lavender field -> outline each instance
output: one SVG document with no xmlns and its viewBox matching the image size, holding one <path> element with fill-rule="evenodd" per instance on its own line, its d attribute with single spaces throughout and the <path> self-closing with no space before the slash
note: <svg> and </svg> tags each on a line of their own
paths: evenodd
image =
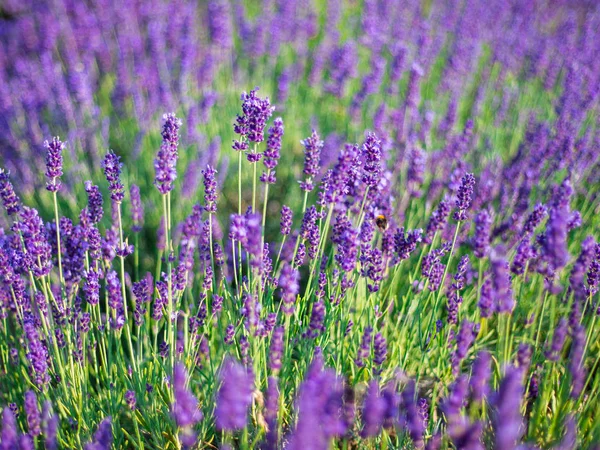
<svg viewBox="0 0 600 450">
<path fill-rule="evenodd" d="M 593 0 L 47 0 L 3 0 L 0 11 L 0 450 L 59 449 L 460 449 L 600 449 L 600 4 Z"/>
</svg>

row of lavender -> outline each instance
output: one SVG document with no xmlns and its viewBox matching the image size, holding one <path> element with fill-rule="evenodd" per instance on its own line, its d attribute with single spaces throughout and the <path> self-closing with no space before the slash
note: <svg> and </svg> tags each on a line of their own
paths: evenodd
<svg viewBox="0 0 600 450">
<path fill-rule="evenodd" d="M 64 3 L 64 14 L 43 37 L 60 36 L 42 51 L 35 20 L 18 16 L 7 36 L 32 36 L 11 56 L 25 64 L 38 64 L 31 51 L 47 57 L 84 54 L 94 80 L 50 77 L 66 96 L 26 101 L 23 85 L 4 98 L 9 142 L 0 189 L 8 220 L 0 245 L 2 317 L 0 403 L 5 404 L 0 442 L 3 447 L 171 448 L 192 447 L 328 448 L 332 440 L 342 447 L 472 448 L 587 447 L 600 440 L 597 324 L 600 245 L 596 243 L 599 173 L 597 119 L 598 72 L 594 58 L 597 15 L 585 3 L 572 9 L 515 4 L 511 8 L 477 3 L 434 5 L 430 11 L 417 4 L 367 3 L 360 16 L 352 9 L 283 3 L 248 22 L 240 4 L 233 8 L 239 36 L 232 34 L 228 3 L 209 2 L 208 13 L 191 4 L 168 12 L 139 5 L 119 10 L 117 16 L 141 27 L 135 32 L 108 16 L 115 6 L 90 11 Z M 133 156 L 128 142 L 115 142 L 116 151 L 98 151 L 81 136 L 94 132 L 108 97 L 125 120 L 110 127 L 112 137 L 150 132 L 154 122 L 147 112 L 177 106 L 187 118 L 185 128 L 175 114 L 164 115 L 160 151 L 141 138 Z M 235 97 L 221 83 L 279 71 L 284 68 L 273 88 L 281 117 L 273 118 L 273 105 L 255 90 L 244 94 L 232 131 L 226 104 Z M 235 138 L 231 149 L 190 157 L 190 142 L 198 141 L 198 110 L 212 105 L 206 86 L 221 90 L 217 116 L 203 118 L 205 132 Z M 47 125 L 71 130 L 66 147 L 58 137 L 46 142 L 42 153 L 47 192 L 38 191 L 23 162 L 48 132 Z M 184 64 L 190 42 L 203 42 L 217 60 L 196 53 Z M 186 68 L 197 68 L 214 61 L 215 77 L 202 75 L 192 82 Z M 296 168 L 294 136 L 303 136 L 304 168 Z M 87 110 L 67 92 L 75 85 L 89 93 Z M 29 79 L 5 64 L 9 87 Z M 101 161 L 104 182 L 78 158 Z M 289 34 L 267 33 L 269 23 L 290 23 Z M 166 28 L 168 15 L 180 16 L 185 26 Z M 358 25 L 364 36 L 355 42 L 344 35 Z M 322 30 L 314 24 L 325 8 L 328 20 Z M 203 19 L 205 12 L 210 36 L 199 36 Z M 133 72 L 148 77 L 143 84 L 126 77 Z M 120 37 L 105 51 L 114 27 Z M 184 82 L 163 78 L 177 75 L 180 63 Z M 146 170 L 152 172 L 155 188 L 145 181 Z M 226 170 L 228 158 L 237 162 L 237 170 Z M 397 30 L 398 17 L 412 26 Z M 286 83 L 296 86 L 288 98 Z M 203 196 L 194 194 L 203 180 Z M 73 107 L 71 117 L 59 108 Z"/>
</svg>

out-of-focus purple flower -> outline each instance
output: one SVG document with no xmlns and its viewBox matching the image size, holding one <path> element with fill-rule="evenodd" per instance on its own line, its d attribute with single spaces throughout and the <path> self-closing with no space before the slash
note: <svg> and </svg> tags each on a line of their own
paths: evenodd
<svg viewBox="0 0 600 450">
<path fill-rule="evenodd" d="M 299 291 L 299 272 L 290 265 L 289 264 L 285 264 L 282 269 L 278 285 L 281 290 L 282 310 L 287 316 L 293 314 L 295 307 L 296 297 Z"/>
<path fill-rule="evenodd" d="M 381 395 L 377 380 L 372 380 L 369 385 L 365 397 L 362 410 L 362 414 L 363 428 L 360 435 L 364 438 L 376 436 L 380 433 L 385 416 L 386 409 L 386 405 L 385 401 Z"/>
<path fill-rule="evenodd" d="M 360 367 L 364 367 L 367 359 L 370 357 L 372 341 L 372 337 L 373 331 L 372 327 L 365 327 L 360 346 L 357 353 L 357 357 L 355 361 L 356 365 Z"/>
<path fill-rule="evenodd" d="M 399 259 L 402 260 L 409 258 L 411 253 L 415 250 L 418 243 L 421 242 L 422 236 L 422 229 L 408 230 L 406 233 L 405 230 L 402 226 L 396 232 L 394 236 L 394 249 L 398 255 Z"/>
<path fill-rule="evenodd" d="M 516 448 L 523 431 L 522 417 L 520 411 L 520 406 L 523 394 L 523 387 L 522 383 L 523 375 L 521 370 L 512 366 L 507 367 L 505 375 L 500 384 L 498 392 L 494 395 L 493 404 L 495 407 L 495 413 L 493 421 L 495 436 L 495 448 L 511 450 Z"/>
<path fill-rule="evenodd" d="M 420 413 L 416 399 L 416 388 L 415 381 L 411 379 L 408 382 L 402 394 L 402 406 L 406 412 L 406 426 L 410 436 L 416 448 L 421 449 L 424 445 L 423 438 L 425 430 L 422 416 Z"/>
<path fill-rule="evenodd" d="M 311 136 L 301 141 L 301 142 L 305 149 L 305 156 L 303 172 L 307 178 L 304 182 L 301 182 L 301 189 L 305 191 L 311 191 L 313 188 L 312 179 L 318 175 L 320 167 L 320 157 L 323 146 L 323 142 L 315 130 L 313 130 Z"/>
<path fill-rule="evenodd" d="M 474 402 L 481 402 L 489 393 L 489 382 L 491 374 L 491 355 L 486 351 L 480 351 L 473 364 L 470 381 L 470 385 L 471 397 Z"/>
<path fill-rule="evenodd" d="M 581 214 L 579 211 L 574 211 L 569 217 L 567 223 L 567 231 L 571 231 L 582 226 L 582 219 Z"/>
<path fill-rule="evenodd" d="M 515 302 L 513 296 L 508 264 L 504 257 L 502 255 L 504 252 L 502 247 L 496 247 L 490 256 L 492 277 L 492 290 L 495 300 L 495 310 L 499 313 L 511 313 L 515 306 Z"/>
<path fill-rule="evenodd" d="M 547 214 L 547 208 L 542 204 L 537 204 L 532 212 L 528 217 L 523 227 L 523 235 L 527 236 L 531 235 L 537 226 L 540 224 Z"/>
<path fill-rule="evenodd" d="M 32 437 L 38 436 L 42 433 L 41 426 L 41 418 L 39 408 L 38 410 L 37 397 L 33 391 L 28 391 L 25 393 L 24 408 L 26 414 L 29 433 Z"/>
<path fill-rule="evenodd" d="M 307 209 L 304 215 L 301 226 L 300 237 L 307 242 L 308 254 L 311 259 L 315 259 L 316 258 L 320 240 L 320 232 L 318 224 L 318 220 L 319 216 L 316 207 L 313 205 Z"/>
<path fill-rule="evenodd" d="M 442 200 L 434 212 L 432 213 L 425 232 L 424 243 L 431 244 L 434 236 L 436 232 L 442 230 L 446 223 L 448 217 L 450 213 L 451 209 L 449 202 L 445 200 Z"/>
<path fill-rule="evenodd" d="M 586 331 L 584 327 L 579 324 L 573 331 L 573 341 L 569 356 L 569 369 L 571 377 L 571 397 L 576 400 L 580 395 L 584 386 L 586 376 L 584 364 L 584 353 L 586 341 Z"/>
<path fill-rule="evenodd" d="M 120 157 L 115 154 L 112 150 L 109 150 L 102 163 L 102 167 L 109 185 L 109 189 L 111 193 L 111 199 L 117 203 L 121 203 L 124 198 L 124 187 L 120 179 L 122 164 L 120 161 Z"/>
<path fill-rule="evenodd" d="M 481 287 L 481 295 L 479 300 L 478 305 L 480 309 L 481 317 L 486 318 L 491 317 L 494 311 L 494 305 L 492 295 L 492 282 L 490 278 L 486 278 Z"/>
<path fill-rule="evenodd" d="M 274 329 L 271 340 L 270 350 L 269 357 L 269 366 L 270 370 L 276 374 L 280 370 L 282 366 L 283 346 L 283 340 L 285 331 L 283 326 L 282 328 L 281 326 Z"/>
<path fill-rule="evenodd" d="M 475 179 L 474 175 L 470 173 L 466 173 L 461 180 L 461 183 L 457 193 L 456 206 L 457 210 L 454 215 L 454 219 L 458 221 L 463 221 L 467 219 L 467 211 L 470 207 L 472 202 L 473 193 L 473 189 L 475 184 Z"/>
<path fill-rule="evenodd" d="M 561 318 L 558 323 L 554 331 L 553 339 L 549 350 L 547 354 L 547 358 L 552 361 L 558 361 L 566 339 L 568 328 L 568 322 L 565 318 Z"/>
<path fill-rule="evenodd" d="M 265 407 L 265 414 L 264 414 L 268 429 L 266 435 L 265 450 L 274 450 L 278 448 L 279 435 L 277 418 L 279 410 L 279 397 L 278 380 L 274 377 L 268 377 Z"/>
<path fill-rule="evenodd" d="M 136 395 L 134 391 L 130 390 L 129 390 L 125 392 L 124 398 L 126 403 L 130 410 L 135 410 L 136 406 Z"/>
<path fill-rule="evenodd" d="M 490 240 L 490 229 L 492 222 L 492 218 L 488 210 L 484 209 L 476 215 L 474 220 L 475 224 L 475 233 L 473 243 L 475 256 L 479 258 L 486 256 L 489 250 Z"/>
<path fill-rule="evenodd" d="M 98 186 L 93 185 L 91 181 L 85 181 L 85 188 L 88 198 L 88 210 L 90 218 L 93 224 L 97 224 L 102 218 L 104 212 L 103 209 L 103 203 L 102 196 L 98 187 Z"/>
<path fill-rule="evenodd" d="M 273 123 L 273 126 L 269 128 L 266 148 L 264 152 L 263 164 L 264 164 L 268 172 L 263 173 L 260 178 L 261 182 L 270 184 L 274 184 L 276 181 L 276 176 L 274 170 L 278 163 L 280 157 L 281 143 L 284 131 L 283 122 L 282 118 L 276 118 Z"/>
<path fill-rule="evenodd" d="M 113 441 L 112 426 L 112 419 L 109 415 L 99 424 L 97 430 L 94 435 L 92 442 L 85 445 L 85 450 L 110 450 L 112 446 Z"/>
<path fill-rule="evenodd" d="M 291 230 L 293 214 L 292 209 L 287 206 L 283 204 L 281 211 L 280 230 L 282 235 L 286 236 L 290 234 Z"/>
<path fill-rule="evenodd" d="M 46 189 L 51 192 L 57 192 L 61 186 L 61 182 L 60 178 L 63 173 L 63 161 L 62 152 L 65 146 L 58 137 L 54 137 L 51 141 L 45 141 L 44 146 L 46 149 L 46 176 L 49 180 L 46 185 Z"/>
<path fill-rule="evenodd" d="M 567 244 L 567 232 L 568 206 L 562 206 L 553 208 L 550 210 L 543 248 L 544 252 L 544 258 L 551 266 L 553 270 L 561 269 L 568 262 L 569 254 Z"/>
<path fill-rule="evenodd" d="M 12 450 L 18 448 L 18 428 L 15 417 L 13 413 L 9 407 L 5 407 L 3 412 L 2 421 L 2 431 L 0 435 L 3 450 Z"/>
<path fill-rule="evenodd" d="M 118 310 L 123 307 L 123 300 L 120 280 L 116 271 L 110 270 L 106 276 L 106 287 L 108 295 L 108 302 L 109 306 L 113 309 Z"/>
<path fill-rule="evenodd" d="M 194 395 L 186 386 L 188 376 L 184 364 L 178 361 L 173 370 L 173 378 L 174 400 L 172 407 L 172 411 L 173 417 L 178 426 L 183 427 L 190 427 L 202 420 L 202 413 L 199 409 L 198 402 Z"/>
<path fill-rule="evenodd" d="M 595 257 L 596 249 L 596 243 L 593 236 L 589 235 L 584 239 L 581 245 L 581 251 L 572 268 L 569 280 L 571 288 L 574 292 L 576 301 L 582 301 L 586 296 L 586 291 L 584 281 L 588 269 Z"/>
<path fill-rule="evenodd" d="M 535 250 L 527 238 L 523 238 L 519 244 L 512 264 L 510 268 L 511 272 L 517 275 L 523 274 L 528 261 L 535 256 Z"/>
<path fill-rule="evenodd" d="M 260 215 L 251 213 L 245 215 L 245 227 L 246 241 L 241 243 L 245 250 L 252 256 L 251 265 L 256 268 L 261 267 L 263 250 L 261 243 L 261 223 L 262 219 Z"/>
<path fill-rule="evenodd" d="M 57 436 L 59 424 L 59 420 L 57 414 L 51 415 L 51 404 L 49 400 L 44 403 L 42 415 L 43 417 L 43 432 L 45 436 L 45 445 L 47 450 L 55 450 L 58 448 L 57 441 Z"/>
<path fill-rule="evenodd" d="M 598 291 L 598 287 L 600 283 L 600 243 L 597 243 L 595 249 L 595 253 L 594 260 L 590 264 L 589 269 L 587 275 L 587 282 L 588 286 L 587 289 L 588 295 L 594 295 Z"/>
<path fill-rule="evenodd" d="M 144 211 L 143 206 L 140 195 L 140 189 L 136 184 L 132 184 L 130 187 L 131 213 L 132 220 L 133 224 L 132 229 L 133 232 L 141 232 L 144 222 Z"/>
<path fill-rule="evenodd" d="M 459 372 L 460 364 L 466 357 L 469 350 L 475 339 L 475 332 L 474 334 L 475 326 L 473 323 L 463 319 L 458 333 L 455 338 L 456 342 L 456 349 L 452 356 L 452 360 L 453 372 L 457 375 Z"/>
<path fill-rule="evenodd" d="M 325 330 L 324 322 L 325 316 L 325 305 L 322 299 L 321 299 L 313 303 L 309 325 L 308 336 L 311 338 L 315 338 L 322 334 Z"/>
<path fill-rule="evenodd" d="M 161 134 L 163 139 L 161 146 L 154 161 L 155 174 L 155 184 L 161 194 L 165 195 L 173 189 L 173 184 L 177 176 L 176 166 L 178 157 L 179 131 L 182 121 L 176 117 L 174 113 L 170 113 L 163 116 L 164 123 Z"/>
<path fill-rule="evenodd" d="M 8 216 L 15 214 L 19 212 L 21 207 L 19 199 L 16 194 L 13 186 L 9 178 L 10 173 L 0 168 L 0 197 L 2 200 L 3 205 L 7 212 Z"/>
<path fill-rule="evenodd" d="M 253 378 L 252 374 L 242 365 L 231 359 L 227 359 L 220 371 L 219 378 L 222 384 L 217 394 L 215 414 L 216 426 L 218 430 L 233 431 L 243 429 L 247 423 L 248 409 L 252 402 Z"/>
</svg>

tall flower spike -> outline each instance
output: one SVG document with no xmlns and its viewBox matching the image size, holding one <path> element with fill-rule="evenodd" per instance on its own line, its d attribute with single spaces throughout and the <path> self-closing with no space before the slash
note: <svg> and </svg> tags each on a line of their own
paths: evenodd
<svg viewBox="0 0 600 450">
<path fill-rule="evenodd" d="M 307 179 L 301 183 L 301 189 L 307 192 L 313 190 L 313 178 L 317 176 L 319 172 L 320 164 L 321 152 L 324 144 L 315 129 L 313 130 L 311 136 L 301 141 L 301 143 L 304 147 L 305 158 L 303 172 Z"/>
<path fill-rule="evenodd" d="M 362 148 L 362 152 L 361 156 L 364 161 L 363 172 L 363 182 L 370 187 L 374 187 L 378 185 L 382 174 L 381 159 L 382 155 L 381 146 L 381 142 L 374 133 L 368 133 L 364 144 Z"/>
<path fill-rule="evenodd" d="M 94 435 L 93 441 L 85 445 L 85 450 L 111 450 L 113 441 L 112 428 L 112 420 L 110 416 L 102 421 L 98 426 L 97 430 Z"/>
<path fill-rule="evenodd" d="M 216 191 L 217 185 L 216 181 L 215 176 L 217 172 L 214 168 L 208 165 L 202 172 L 203 176 L 203 180 L 205 191 L 204 197 L 205 203 L 205 210 L 210 214 L 216 213 L 217 209 L 217 195 Z"/>
<path fill-rule="evenodd" d="M 132 184 L 130 188 L 131 211 L 132 223 L 133 221 L 132 231 L 137 233 L 141 231 L 144 223 L 144 212 L 143 205 L 141 199 L 140 193 L 140 189 L 136 184 Z"/>
<path fill-rule="evenodd" d="M 46 189 L 51 192 L 57 192 L 61 186 L 61 182 L 60 178 L 63 173 L 63 161 L 62 152 L 64 148 L 64 145 L 57 136 L 50 141 L 45 141 L 44 146 L 46 149 L 46 166 L 47 170 L 45 175 L 49 178 L 49 180 L 46 185 Z"/>
<path fill-rule="evenodd" d="M 25 396 L 24 407 L 27 418 L 27 422 L 28 426 L 29 434 L 33 437 L 40 435 L 42 431 L 41 428 L 41 417 L 37 402 L 37 397 L 33 391 L 26 391 Z"/>
<path fill-rule="evenodd" d="M 103 209 L 103 202 L 102 195 L 99 190 L 98 186 L 93 185 L 91 181 L 85 181 L 85 190 L 87 194 L 88 198 L 88 210 L 90 218 L 93 224 L 97 224 L 102 218 L 104 212 Z"/>
<path fill-rule="evenodd" d="M 219 377 L 222 384 L 217 393 L 215 414 L 216 426 L 218 430 L 233 431 L 242 429 L 247 425 L 248 409 L 252 402 L 253 376 L 244 366 L 231 359 L 227 359 L 221 369 Z"/>
<path fill-rule="evenodd" d="M 120 157 L 115 154 L 112 150 L 109 150 L 102 163 L 102 167 L 109 185 L 109 189 L 111 193 L 111 199 L 117 203 L 121 203 L 124 198 L 124 187 L 120 179 L 122 164 L 120 161 Z"/>
<path fill-rule="evenodd" d="M 10 173 L 0 168 L 0 197 L 2 200 L 3 205 L 7 212 L 8 216 L 15 214 L 19 212 L 21 207 L 20 202 L 14 190 L 14 188 L 9 178 Z"/>
<path fill-rule="evenodd" d="M 463 176 L 457 195 L 456 206 L 457 210 L 454 215 L 454 219 L 458 221 L 463 221 L 467 219 L 467 211 L 470 207 L 472 202 L 473 193 L 473 189 L 475 184 L 475 179 L 474 174 L 468 173 Z"/>
<path fill-rule="evenodd" d="M 187 378 L 188 377 L 183 363 L 179 362 L 174 366 L 173 381 L 174 396 L 175 400 L 172 409 L 172 413 L 176 422 L 179 427 L 187 427 L 192 426 L 197 423 L 202 419 L 202 414 L 198 407 L 198 401 L 186 386 Z"/>
<path fill-rule="evenodd" d="M 263 162 L 268 172 L 263 173 L 260 178 L 261 182 L 270 184 L 274 184 L 276 181 L 276 176 L 274 170 L 278 163 L 280 157 L 281 143 L 284 131 L 283 122 L 282 118 L 276 118 L 273 123 L 273 126 L 269 128 L 266 148 L 264 152 L 264 157 Z"/>
<path fill-rule="evenodd" d="M 155 184 L 161 194 L 165 195 L 173 189 L 173 184 L 177 176 L 176 168 L 178 156 L 179 135 L 179 131 L 182 121 L 176 117 L 174 113 L 170 113 L 163 116 L 164 123 L 161 134 L 163 139 L 161 146 L 154 161 L 155 175 Z"/>
</svg>

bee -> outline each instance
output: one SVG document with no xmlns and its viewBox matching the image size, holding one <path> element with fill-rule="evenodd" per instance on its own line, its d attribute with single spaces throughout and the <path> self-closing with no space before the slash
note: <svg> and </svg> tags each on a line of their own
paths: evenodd
<svg viewBox="0 0 600 450">
<path fill-rule="evenodd" d="M 375 217 L 375 222 L 380 231 L 384 232 L 387 229 L 388 223 L 386 216 L 382 214 L 380 214 Z"/>
</svg>

